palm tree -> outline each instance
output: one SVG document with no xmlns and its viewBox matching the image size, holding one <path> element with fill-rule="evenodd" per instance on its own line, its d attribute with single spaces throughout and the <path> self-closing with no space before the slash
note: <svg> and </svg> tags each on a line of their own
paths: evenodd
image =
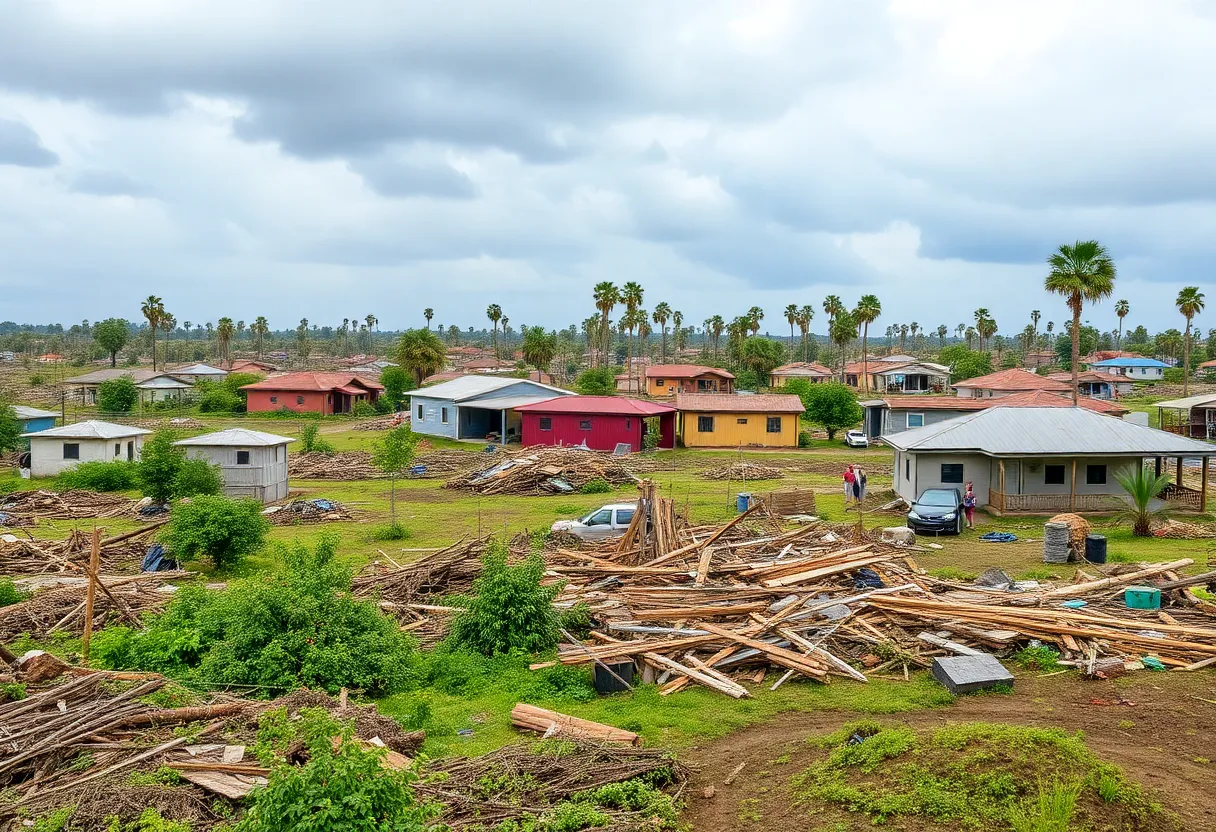
<svg viewBox="0 0 1216 832">
<path fill-rule="evenodd" d="M 620 301 L 620 291 L 616 285 L 609 281 L 604 281 L 594 285 L 593 294 L 596 308 L 600 313 L 600 366 L 607 366 L 608 344 L 610 330 L 609 319 L 614 308 Z"/>
<path fill-rule="evenodd" d="M 537 382 L 542 381 L 542 372 L 548 372 L 550 364 L 557 352 L 558 341 L 556 332 L 547 333 L 542 326 L 534 326 L 523 329 L 522 350 L 524 360 L 537 368 L 538 374 Z"/>
<path fill-rule="evenodd" d="M 493 326 L 493 347 L 496 360 L 499 358 L 498 341 L 497 342 L 498 323 L 502 317 L 502 312 L 501 307 L 497 304 L 490 304 L 487 308 L 486 313 Z"/>
<path fill-rule="evenodd" d="M 500 327 L 503 334 L 503 339 L 509 350 L 510 341 L 509 332 L 510 334 L 509 321 L 509 317 L 504 315 L 501 319 L 500 323 Z M 500 356 L 499 358 L 500 362 L 502 360 Z"/>
<path fill-rule="evenodd" d="M 414 376 L 415 384 L 420 385 L 425 378 L 442 370 L 446 363 L 446 349 L 436 334 L 428 329 L 410 329 L 401 334 L 397 350 L 397 362 Z"/>
<path fill-rule="evenodd" d="M 986 316 L 976 322 L 976 329 L 981 339 L 982 349 L 986 347 L 990 338 L 997 332 L 998 326 L 994 319 L 990 316 Z"/>
<path fill-rule="evenodd" d="M 369 314 L 365 316 L 364 321 L 369 331 L 373 330 L 374 327 L 378 326 L 379 322 L 377 317 L 373 314 Z"/>
<path fill-rule="evenodd" d="M 981 330 L 980 322 L 988 317 L 990 313 L 987 308 L 980 308 L 974 311 L 975 328 L 976 332 L 980 334 L 979 349 L 982 350 L 985 348 L 985 344 L 984 337 Z"/>
<path fill-rule="evenodd" d="M 643 301 L 644 289 L 637 281 L 629 281 L 624 284 L 621 290 L 621 301 L 627 310 L 623 320 L 629 335 L 626 367 L 631 391 L 635 389 L 633 385 L 633 376 L 634 334 L 639 322 L 637 313 Z"/>
<path fill-rule="evenodd" d="M 1169 484 L 1170 478 L 1165 474 L 1158 475 L 1149 471 L 1144 465 L 1136 465 L 1134 469 L 1115 472 L 1115 479 L 1131 498 L 1132 506 L 1128 511 L 1133 522 L 1133 535 L 1140 537 L 1152 536 L 1151 523 L 1154 518 L 1160 516 L 1162 512 L 1151 508 L 1152 503 Z"/>
<path fill-rule="evenodd" d="M 964 336 L 965 332 L 967 328 L 966 324 L 961 323 L 955 328 L 956 338 L 961 340 Z"/>
<path fill-rule="evenodd" d="M 424 309 L 424 317 L 426 321 L 426 327 L 429 331 L 431 323 L 434 316 L 434 312 L 433 308 L 428 307 Z"/>
<path fill-rule="evenodd" d="M 824 300 L 822 305 L 825 312 L 829 317 L 829 331 L 836 316 L 845 310 L 844 305 L 838 296 L 834 295 L 829 295 Z"/>
<path fill-rule="evenodd" d="M 165 307 L 161 298 L 150 295 L 141 305 L 141 312 L 145 318 L 151 331 L 152 347 L 152 370 L 156 371 L 156 334 L 165 311 Z"/>
<path fill-rule="evenodd" d="M 1030 318 L 1033 326 L 1034 338 L 1037 342 L 1037 332 L 1039 323 L 1041 319 L 1041 311 L 1036 309 L 1031 312 Z"/>
<path fill-rule="evenodd" d="M 1071 346 L 1071 361 L 1072 389 L 1074 405 L 1079 401 L 1078 382 L 1081 315 L 1085 301 L 1096 302 L 1112 294 L 1116 275 L 1116 267 L 1105 248 L 1097 240 L 1078 241 L 1073 245 L 1062 244 L 1047 260 L 1050 270 L 1044 284 L 1047 291 L 1064 296 L 1072 313 Z"/>
<path fill-rule="evenodd" d="M 190 329 L 191 330 L 193 326 L 192 322 L 186 320 L 183 324 L 183 328 L 185 331 L 187 336 L 187 340 L 189 340 Z"/>
<path fill-rule="evenodd" d="M 263 350 L 264 338 L 269 332 L 268 320 L 263 316 L 258 316 L 250 326 L 250 330 L 255 338 L 257 356 L 260 360 L 263 356 Z"/>
<path fill-rule="evenodd" d="M 216 332 L 219 343 L 219 357 L 222 362 L 226 362 L 230 360 L 229 349 L 230 342 L 232 337 L 235 332 L 235 324 L 231 318 L 226 316 L 219 319 L 217 323 Z"/>
<path fill-rule="evenodd" d="M 1191 337 L 1193 318 L 1204 309 L 1204 294 L 1198 290 L 1198 287 L 1183 287 L 1176 299 L 1176 305 L 1179 311 L 1186 319 L 1186 325 L 1183 343 L 1184 359 L 1183 396 L 1187 396 L 1189 392 Z"/>
<path fill-rule="evenodd" d="M 170 313 L 166 312 L 162 317 L 160 324 L 160 328 L 165 336 L 165 361 L 161 363 L 163 367 L 166 362 L 167 364 L 169 354 L 168 343 L 171 338 L 171 334 L 177 328 L 177 319 Z"/>
<path fill-rule="evenodd" d="M 868 392 L 870 388 L 868 370 L 868 326 L 881 315 L 882 310 L 880 302 L 876 295 L 868 294 L 862 296 L 857 307 L 852 314 L 853 319 L 862 325 L 862 357 L 864 384 L 864 390 Z"/>
<path fill-rule="evenodd" d="M 793 304 L 788 304 L 784 310 L 784 316 L 790 327 L 790 337 L 787 352 L 791 360 L 794 353 L 794 329 L 799 317 L 799 311 L 797 305 Z"/>
<path fill-rule="evenodd" d="M 656 305 L 653 314 L 653 322 L 661 326 L 661 359 L 665 364 L 667 357 L 667 323 L 671 316 L 672 311 L 669 305 L 665 302 L 661 302 Z"/>
<path fill-rule="evenodd" d="M 970 350 L 973 339 L 977 339 L 977 332 L 974 326 L 969 326 L 966 328 L 965 337 L 967 346 Z"/>
<path fill-rule="evenodd" d="M 810 324 L 814 316 L 814 309 L 812 305 L 807 304 L 800 307 L 798 321 L 802 339 L 803 361 L 809 361 Z"/>
<path fill-rule="evenodd" d="M 902 324 L 899 326 L 900 340 L 900 352 L 906 352 L 906 341 L 909 331 L 909 324 Z"/>
<path fill-rule="evenodd" d="M 748 311 L 746 315 L 744 316 L 748 323 L 748 327 L 753 336 L 758 335 L 761 322 L 764 317 L 764 313 L 763 309 L 757 306 L 753 306 Z"/>
<path fill-rule="evenodd" d="M 946 325 L 942 324 L 937 327 L 936 333 L 939 340 L 939 348 L 944 349 L 945 345 L 945 341 L 949 331 Z"/>
<path fill-rule="evenodd" d="M 709 319 L 708 324 L 707 331 L 712 337 L 714 359 L 717 360 L 719 352 L 719 341 L 722 334 L 726 327 L 726 323 L 721 315 L 715 314 Z"/>
<path fill-rule="evenodd" d="M 837 311 L 829 326 L 829 336 L 832 342 L 837 345 L 840 353 L 841 382 L 845 382 L 846 352 L 847 345 L 856 337 L 857 323 L 847 310 L 842 309 Z"/>
<path fill-rule="evenodd" d="M 672 313 L 674 344 L 674 352 L 678 354 L 684 347 L 687 333 L 682 327 L 684 316 L 681 311 L 675 309 Z"/>
<path fill-rule="evenodd" d="M 1115 302 L 1115 312 L 1118 318 L 1118 327 L 1116 339 L 1116 348 L 1120 349 L 1123 328 L 1124 324 L 1124 318 L 1129 314 L 1130 310 L 1129 302 L 1125 299 L 1121 299 Z"/>
</svg>

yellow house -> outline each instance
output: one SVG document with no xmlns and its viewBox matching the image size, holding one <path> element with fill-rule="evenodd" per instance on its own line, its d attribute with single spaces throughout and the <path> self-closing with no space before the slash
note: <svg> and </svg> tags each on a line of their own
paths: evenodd
<svg viewBox="0 0 1216 832">
<path fill-rule="evenodd" d="M 678 411 L 677 434 L 685 447 L 798 447 L 799 417 L 805 410 L 799 397 L 792 394 L 769 394 L 757 395 L 676 393 L 676 407 Z"/>
<path fill-rule="evenodd" d="M 728 394 L 734 392 L 734 374 L 719 368 L 697 365 L 662 364 L 646 366 L 645 373 L 647 394 L 654 397 L 669 397 L 678 393 L 719 393 Z"/>
</svg>

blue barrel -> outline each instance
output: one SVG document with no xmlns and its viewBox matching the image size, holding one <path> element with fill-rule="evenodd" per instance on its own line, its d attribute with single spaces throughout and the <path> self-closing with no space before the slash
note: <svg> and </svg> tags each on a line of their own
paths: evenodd
<svg viewBox="0 0 1216 832">
<path fill-rule="evenodd" d="M 741 513 L 745 512 L 749 509 L 751 496 L 750 492 L 741 492 L 737 495 L 736 502 L 736 507 L 738 512 Z"/>
</svg>

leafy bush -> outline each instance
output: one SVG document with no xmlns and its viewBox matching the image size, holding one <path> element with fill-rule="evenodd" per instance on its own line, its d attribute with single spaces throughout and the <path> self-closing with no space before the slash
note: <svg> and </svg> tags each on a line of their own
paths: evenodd
<svg viewBox="0 0 1216 832">
<path fill-rule="evenodd" d="M 165 819 L 156 808 L 150 807 L 145 809 L 134 822 L 124 824 L 118 815 L 113 815 L 106 818 L 106 832 L 192 832 L 191 826 L 185 822 Z"/>
<path fill-rule="evenodd" d="M 380 694 L 402 689 L 409 683 L 413 641 L 371 601 L 356 600 L 350 593 L 351 572 L 333 561 L 340 541 L 334 535 L 324 535 L 313 550 L 298 542 L 279 548 L 282 567 L 268 574 L 233 582 L 226 590 L 210 591 L 198 585 L 183 586 L 162 613 L 149 618 L 144 631 L 112 626 L 94 636 L 94 654 L 104 667 L 160 672 L 173 677 L 210 685 L 252 685 L 260 695 L 273 696 L 284 690 L 305 686 L 336 692 L 342 687 Z"/>
<path fill-rule="evenodd" d="M 383 404 L 388 412 L 399 410 L 403 408 L 405 400 L 405 393 L 416 386 L 412 375 L 401 367 L 387 367 L 381 372 L 380 383 L 386 388 L 377 401 L 378 406 Z"/>
<path fill-rule="evenodd" d="M 0 579 L 0 607 L 8 606 L 22 601 L 28 598 L 28 593 L 22 591 L 17 588 L 13 580 L 9 578 Z"/>
<path fill-rule="evenodd" d="M 202 496 L 212 496 L 221 494 L 223 489 L 223 480 L 219 467 L 210 463 L 204 459 L 184 459 L 174 479 L 173 494 L 176 498 Z"/>
<path fill-rule="evenodd" d="M 46 384 L 46 377 L 40 373 L 34 373 L 29 376 L 28 385 L 31 387 L 37 387 Z"/>
<path fill-rule="evenodd" d="M 410 530 L 400 523 L 391 523 L 374 526 L 370 534 L 371 541 L 400 541 L 409 539 L 412 536 Z"/>
<path fill-rule="evenodd" d="M 798 448 L 809 448 L 813 446 L 813 436 L 811 432 L 807 431 L 800 431 L 798 435 Z"/>
<path fill-rule="evenodd" d="M 602 478 L 597 478 L 584 483 L 579 489 L 579 493 L 586 494 L 591 494 L 610 493 L 612 490 L 612 485 Z"/>
<path fill-rule="evenodd" d="M 307 749 L 309 760 L 303 767 L 292 765 L 279 758 L 266 786 L 254 793 L 250 810 L 235 827 L 235 832 L 278 832 L 289 829 L 295 832 L 370 832 L 375 829 L 390 832 L 422 832 L 439 811 L 435 805 L 418 803 L 411 786 L 418 777 L 412 771 L 387 768 L 383 765 L 385 750 L 365 747 L 353 737 L 351 727 L 337 722 L 323 711 L 305 709 L 296 735 Z M 341 738 L 335 749 L 332 739 L 336 735 Z"/>
<path fill-rule="evenodd" d="M 263 507 L 260 502 L 248 499 L 231 499 L 220 496 L 200 496 L 175 506 L 169 521 L 160 534 L 161 541 L 180 560 L 195 560 L 206 556 L 211 558 L 217 567 L 223 568 L 233 566 L 261 547 L 270 524 L 262 514 Z"/>
<path fill-rule="evenodd" d="M 361 400 L 356 402 L 352 405 L 351 412 L 352 416 L 359 418 L 366 418 L 376 416 L 378 412 L 374 405 L 366 401 Z"/>
<path fill-rule="evenodd" d="M 139 392 L 132 380 L 126 377 L 119 377 L 102 382 L 98 387 L 97 400 L 98 410 L 107 413 L 128 413 L 138 404 Z"/>
<path fill-rule="evenodd" d="M 135 488 L 138 482 L 139 463 L 118 460 L 113 462 L 96 461 L 84 462 L 71 469 L 65 470 L 56 476 L 55 487 L 59 490 L 81 489 L 102 492 L 124 491 Z"/>
<path fill-rule="evenodd" d="M 200 413 L 228 413 L 243 412 L 245 408 L 245 401 L 240 395 L 221 382 L 205 380 L 196 381 L 195 389 L 198 406 Z"/>
<path fill-rule="evenodd" d="M 494 540 L 484 557 L 485 569 L 473 584 L 471 596 L 455 598 L 452 603 L 465 609 L 453 619 L 449 640 L 452 645 L 469 649 L 488 656 L 496 655 L 518 650 L 530 653 L 544 652 L 555 647 L 560 637 L 558 617 L 551 603 L 560 591 L 560 585 L 541 586 L 545 568 L 543 560 L 535 551 L 526 561 L 513 566 L 507 563 L 508 549 L 502 541 Z"/>
<path fill-rule="evenodd" d="M 0 398 L 0 453 L 19 449 L 23 445 L 20 436 L 22 432 L 22 424 L 12 406 Z"/>
<path fill-rule="evenodd" d="M 174 498 L 220 494 L 224 483 L 219 468 L 202 459 L 187 459 L 184 449 L 173 444 L 177 439 L 177 433 L 169 428 L 160 428 L 145 442 L 137 468 L 139 483 L 144 495 L 161 504 Z"/>
<path fill-rule="evenodd" d="M 615 370 L 604 367 L 589 369 L 579 374 L 575 381 L 575 391 L 583 395 L 614 395 L 616 391 Z"/>
<path fill-rule="evenodd" d="M 300 433 L 300 450 L 304 453 L 333 453 L 335 449 L 331 444 L 319 436 L 319 424 L 311 423 L 303 426 Z"/>
<path fill-rule="evenodd" d="M 856 425 L 863 417 L 863 412 L 851 389 L 840 382 L 822 382 L 810 385 L 803 399 L 807 420 L 824 427 L 828 434 L 828 439 L 833 440 L 838 430 Z"/>
</svg>

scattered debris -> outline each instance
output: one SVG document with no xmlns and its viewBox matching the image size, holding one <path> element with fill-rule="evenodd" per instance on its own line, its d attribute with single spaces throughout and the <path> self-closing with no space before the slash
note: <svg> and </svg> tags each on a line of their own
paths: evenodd
<svg viewBox="0 0 1216 832">
<path fill-rule="evenodd" d="M 361 421 L 353 426 L 353 430 L 366 431 L 375 431 L 390 430 L 404 424 L 409 422 L 409 414 L 404 412 L 397 412 L 376 418 Z"/>
<path fill-rule="evenodd" d="M 1014 678 L 995 656 L 980 653 L 974 654 L 935 658 L 932 667 L 932 675 L 946 687 L 951 694 L 957 695 L 1000 686 L 1013 686 Z"/>
<path fill-rule="evenodd" d="M 26 632 L 39 641 L 61 631 L 79 634 L 85 630 L 85 589 L 89 583 L 86 576 L 55 575 L 43 577 L 18 579 L 15 583 L 21 589 L 40 589 L 26 600 L 0 608 L 0 642 L 8 641 Z M 109 623 L 123 623 L 140 627 L 142 613 L 161 609 L 176 589 L 172 582 L 195 577 L 195 572 L 176 571 L 172 572 L 158 572 L 128 576 L 100 576 L 97 584 L 99 591 L 95 598 L 93 628 L 95 632 Z"/>
<path fill-rule="evenodd" d="M 24 539 L 14 536 L 0 537 L 0 574 L 8 576 L 21 576 L 51 574 L 69 574 L 84 575 L 90 551 L 90 535 L 76 528 L 63 540 Z M 141 539 L 160 527 L 156 525 L 101 540 L 100 545 L 100 563 L 109 574 L 118 574 L 125 571 L 137 572 L 144 553 L 144 543 Z"/>
<path fill-rule="evenodd" d="M 518 729 L 535 732 L 547 738 L 556 736 L 561 738 L 630 745 L 640 745 L 641 739 L 636 733 L 595 722 L 574 717 L 523 703 L 517 703 L 511 713 L 511 724 Z"/>
<path fill-rule="evenodd" d="M 291 480 L 308 479 L 321 479 L 337 481 L 352 481 L 368 479 L 384 478 L 388 476 L 373 464 L 371 453 L 366 451 L 345 451 L 329 453 L 314 452 L 291 455 L 288 462 L 288 475 Z"/>
<path fill-rule="evenodd" d="M 472 491 L 484 495 L 504 494 L 531 495 L 569 493 L 594 480 L 603 480 L 612 485 L 620 485 L 637 479 L 624 462 L 633 463 L 632 457 L 623 458 L 599 452 L 569 447 L 528 448 L 526 454 L 494 454 L 490 465 L 469 472 L 446 482 L 444 487 Z"/>
<path fill-rule="evenodd" d="M 781 468 L 747 462 L 736 462 L 727 465 L 709 469 L 701 472 L 699 476 L 704 479 L 714 480 L 751 481 L 783 478 L 786 474 Z"/>
<path fill-rule="evenodd" d="M 105 519 L 137 516 L 137 503 L 120 494 L 77 490 L 61 492 L 38 490 L 16 492 L 0 497 L 0 512 L 17 520 L 48 519 L 85 519 L 90 518 Z M 21 524 L 9 522 L 10 526 Z"/>
<path fill-rule="evenodd" d="M 279 526 L 301 525 L 352 520 L 354 516 L 345 506 L 337 501 L 319 498 L 293 500 L 282 504 L 268 506 L 262 513 L 272 525 Z"/>
</svg>

